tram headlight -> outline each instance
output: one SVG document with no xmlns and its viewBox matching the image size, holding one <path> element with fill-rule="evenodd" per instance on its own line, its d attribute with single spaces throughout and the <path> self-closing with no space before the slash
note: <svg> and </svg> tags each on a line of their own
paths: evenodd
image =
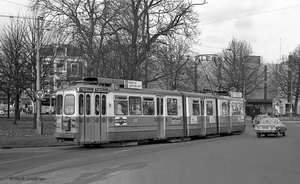
<svg viewBox="0 0 300 184">
<path fill-rule="evenodd" d="M 71 117 L 71 127 L 76 127 L 77 123 L 76 122 L 76 118 L 75 117 Z"/>
</svg>

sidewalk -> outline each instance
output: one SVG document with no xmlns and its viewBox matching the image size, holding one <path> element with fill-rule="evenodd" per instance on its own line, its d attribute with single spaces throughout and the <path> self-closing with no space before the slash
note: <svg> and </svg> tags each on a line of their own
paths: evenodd
<svg viewBox="0 0 300 184">
<path fill-rule="evenodd" d="M 20 119 L 15 126 L 13 123 L 13 117 L 8 118 L 1 116 L 0 119 L 0 148 L 5 149 L 13 148 L 30 147 L 46 147 L 55 146 L 76 145 L 72 142 L 57 142 L 53 135 L 55 129 L 54 120 L 54 116 L 42 115 L 43 129 L 43 134 L 39 135 L 33 127 L 33 116 L 26 115 L 21 117 L 21 121 Z"/>
<path fill-rule="evenodd" d="M 298 121 L 300 124 L 300 117 L 298 116 L 293 116 L 292 118 L 288 116 L 283 116 L 278 118 L 282 121 Z"/>
</svg>

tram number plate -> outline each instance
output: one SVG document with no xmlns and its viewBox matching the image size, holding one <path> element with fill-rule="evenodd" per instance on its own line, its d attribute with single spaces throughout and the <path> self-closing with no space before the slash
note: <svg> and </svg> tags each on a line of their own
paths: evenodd
<svg viewBox="0 0 300 184">
<path fill-rule="evenodd" d="M 65 138 L 74 138 L 74 134 L 65 134 Z"/>
</svg>

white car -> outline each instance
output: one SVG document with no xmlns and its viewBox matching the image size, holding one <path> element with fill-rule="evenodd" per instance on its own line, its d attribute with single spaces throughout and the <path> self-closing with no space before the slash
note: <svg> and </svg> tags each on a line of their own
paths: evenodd
<svg viewBox="0 0 300 184">
<path fill-rule="evenodd" d="M 5 113 L 1 108 L 0 111 L 0 115 L 3 115 L 4 117 Z"/>
<path fill-rule="evenodd" d="M 258 125 L 255 125 L 255 132 L 257 133 L 257 137 L 259 137 L 263 134 L 266 136 L 270 134 L 274 134 L 277 138 L 281 133 L 284 137 L 286 135 L 286 131 L 287 129 L 286 125 L 283 124 L 280 120 L 281 119 L 275 118 L 263 118 Z"/>
</svg>

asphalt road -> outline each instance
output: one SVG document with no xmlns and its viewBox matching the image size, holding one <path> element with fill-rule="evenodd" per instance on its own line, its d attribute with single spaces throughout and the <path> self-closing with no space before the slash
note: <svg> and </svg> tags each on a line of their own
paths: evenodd
<svg viewBox="0 0 300 184">
<path fill-rule="evenodd" d="M 150 144 L 128 147 L 98 148 L 87 148 L 74 146 L 47 148 L 26 148 L 18 149 L 0 150 L 0 183 L 80 183 L 129 184 L 181 184 L 185 183 L 194 184 L 254 184 L 298 184 L 300 180 L 300 134 L 300 122 L 285 122 L 288 128 L 286 136 L 277 138 L 272 136 L 257 138 L 253 129 L 248 122 L 245 133 L 238 135 L 233 135 L 221 137 L 195 140 L 177 143 L 166 143 Z"/>
</svg>

